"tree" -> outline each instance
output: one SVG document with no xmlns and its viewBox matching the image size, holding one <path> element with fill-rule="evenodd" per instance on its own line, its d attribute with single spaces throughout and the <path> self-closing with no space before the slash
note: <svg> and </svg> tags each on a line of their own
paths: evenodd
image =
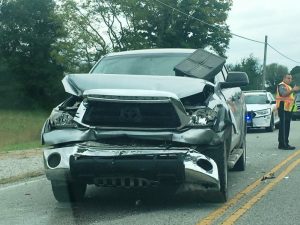
<svg viewBox="0 0 300 225">
<path fill-rule="evenodd" d="M 249 85 L 246 85 L 248 86 L 241 88 L 244 90 L 259 90 L 263 88 L 262 85 L 262 65 L 260 64 L 258 59 L 256 58 L 251 54 L 248 58 L 245 58 L 240 61 L 242 62 L 235 65 L 229 65 L 227 66 L 230 71 L 239 71 L 246 72 L 249 78 Z"/>
<path fill-rule="evenodd" d="M 166 0 L 163 5 L 160 1 L 146 0 L 84 0 L 79 3 L 74 0 L 66 0 L 61 2 L 60 15 L 66 23 L 65 27 L 69 36 L 60 42 L 60 46 L 64 51 L 64 55 L 58 55 L 68 66 L 70 71 L 78 71 L 84 62 L 89 68 L 102 55 L 110 51 L 117 51 L 150 48 L 166 48 L 170 47 L 195 48 L 209 48 L 224 57 L 229 44 L 230 34 L 228 25 L 226 23 L 228 12 L 232 4 L 232 0 Z"/>
<path fill-rule="evenodd" d="M 125 35 L 121 36 L 125 38 L 127 43 L 129 43 L 128 47 L 132 46 L 134 47 L 143 48 L 144 44 L 148 47 L 156 47 L 161 48 L 172 47 L 195 48 L 204 48 L 209 47 L 222 56 L 225 56 L 225 51 L 228 46 L 230 37 L 229 29 L 225 22 L 227 18 L 227 14 L 231 7 L 232 1 L 227 1 L 213 0 L 209 1 L 201 0 L 172 0 L 164 1 L 164 4 L 158 1 L 147 0 L 142 1 L 134 0 L 114 0 L 113 3 L 125 16 L 129 25 L 125 30 Z M 141 40 L 137 43 L 135 40 Z"/>
<path fill-rule="evenodd" d="M 282 81 L 283 75 L 287 74 L 288 73 L 288 69 L 286 66 L 280 65 L 276 63 L 272 63 L 272 64 L 266 66 L 266 78 L 267 90 L 271 92 L 271 93 L 275 93 L 277 85 Z"/>
<path fill-rule="evenodd" d="M 88 0 L 84 0 L 80 2 L 72 0 L 62 0 L 57 10 L 57 14 L 61 21 L 64 21 L 63 25 L 66 33 L 65 37 L 59 39 L 57 43 L 57 49 L 61 50 L 55 53 L 55 58 L 64 66 L 66 73 L 75 72 L 88 72 L 90 68 L 94 65 L 99 58 L 110 51 L 110 47 L 107 43 L 107 33 L 102 22 L 98 20 L 99 15 L 95 13 L 93 9 L 90 9 L 91 6 Z"/>
<path fill-rule="evenodd" d="M 12 0 L 10 1 L 2 1 L 0 11 L 0 61 L 1 79 L 6 81 L 7 88 L 5 94 L 15 98 L 8 101 L 7 105 L 16 102 L 21 103 L 30 107 L 34 104 L 38 103 L 48 105 L 59 100 L 57 98 L 62 92 L 60 82 L 63 75 L 63 67 L 57 63 L 56 59 L 52 56 L 52 52 L 56 51 L 54 45 L 58 39 L 63 35 L 61 21 L 57 20 L 55 13 L 55 5 L 54 0 Z M 6 100 L 2 98 L 2 101 Z"/>
<path fill-rule="evenodd" d="M 300 86 L 300 66 L 295 66 L 290 72 L 290 73 L 293 77 L 292 87 L 294 85 Z"/>
</svg>

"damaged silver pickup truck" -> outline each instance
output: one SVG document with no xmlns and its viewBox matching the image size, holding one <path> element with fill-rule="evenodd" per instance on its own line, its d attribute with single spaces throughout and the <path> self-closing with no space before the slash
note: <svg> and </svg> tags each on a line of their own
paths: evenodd
<svg viewBox="0 0 300 225">
<path fill-rule="evenodd" d="M 71 96 L 55 108 L 45 123 L 41 135 L 42 143 L 46 145 L 44 152 L 44 160 L 46 176 L 51 181 L 53 193 L 57 201 L 75 201 L 84 198 L 87 185 L 93 184 L 100 187 L 141 188 L 170 185 L 178 191 L 195 190 L 215 193 L 212 201 L 223 202 L 227 200 L 227 169 L 244 170 L 246 162 L 246 133 L 244 97 L 240 87 L 249 84 L 247 75 L 242 72 L 228 72 L 225 66 L 225 59 L 201 49 L 150 49 L 111 53 L 101 58 L 88 74 L 72 74 L 65 76 L 62 82 L 66 91 Z"/>
</svg>

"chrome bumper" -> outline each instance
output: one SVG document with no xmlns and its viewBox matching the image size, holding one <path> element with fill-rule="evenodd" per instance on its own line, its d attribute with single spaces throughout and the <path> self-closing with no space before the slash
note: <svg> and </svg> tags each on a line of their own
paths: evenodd
<svg viewBox="0 0 300 225">
<path fill-rule="evenodd" d="M 159 148 L 138 148 L 127 150 L 129 149 L 105 148 L 94 147 L 83 150 L 81 146 L 75 145 L 74 146 L 58 148 L 44 149 L 44 163 L 46 176 L 50 180 L 58 180 L 62 181 L 67 180 L 71 180 L 74 178 L 71 174 L 70 165 L 70 158 L 87 157 L 91 158 L 102 157 L 134 156 L 155 155 L 170 155 L 183 154 L 184 156 L 183 160 L 184 170 L 184 180 L 182 184 L 191 188 L 195 189 L 195 187 L 200 190 L 219 190 L 220 186 L 217 166 L 215 161 L 191 149 L 185 148 L 175 148 L 166 150 Z"/>
</svg>

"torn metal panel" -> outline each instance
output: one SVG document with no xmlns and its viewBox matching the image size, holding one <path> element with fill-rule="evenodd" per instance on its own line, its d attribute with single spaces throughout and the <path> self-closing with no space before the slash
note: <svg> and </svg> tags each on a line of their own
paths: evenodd
<svg viewBox="0 0 300 225">
<path fill-rule="evenodd" d="M 219 133 L 215 133 L 210 129 L 196 129 L 188 130 L 183 132 L 145 131 L 136 131 L 114 130 L 115 131 L 96 130 L 91 128 L 86 130 L 71 129 L 59 130 L 55 130 L 42 134 L 44 142 L 49 145 L 54 145 L 66 143 L 71 142 L 90 141 L 94 141 L 106 139 L 110 139 L 114 138 L 127 137 L 135 139 L 151 140 L 170 141 L 174 142 L 190 144 L 195 145 L 206 145 L 217 144 L 221 143 L 222 139 L 223 132 Z"/>
<path fill-rule="evenodd" d="M 153 140 L 160 140 L 201 145 L 219 144 L 222 140 L 222 131 L 227 124 L 220 121 L 214 124 L 216 130 L 212 129 L 213 123 L 208 127 L 209 121 L 206 119 L 208 111 L 211 113 L 216 110 L 214 117 L 217 116 L 219 109 L 215 107 L 221 103 L 215 95 L 212 98 L 209 105 L 211 109 L 201 106 L 193 107 L 189 110 L 196 111 L 194 117 L 188 114 L 179 98 L 173 93 L 160 91 L 128 90 L 124 91 L 107 89 L 93 89 L 85 91 L 82 95 L 85 99 L 76 110 L 76 116 L 73 117 L 69 115 L 61 117 L 67 113 L 61 114 L 59 110 L 54 110 L 44 131 L 42 138 L 45 143 L 50 145 L 78 141 L 84 141 L 99 140 L 107 138 L 118 138 L 124 136 L 136 139 Z M 150 109 L 143 110 L 143 105 L 151 104 L 152 114 L 158 113 L 156 118 L 152 116 L 151 125 L 146 122 L 151 118 L 148 116 L 144 118 L 144 113 Z M 60 121 L 64 121 L 64 126 L 70 124 L 68 129 L 55 129 L 51 130 L 51 125 L 57 124 L 56 120 Z M 162 113 L 163 109 L 162 104 L 171 106 L 170 110 L 163 117 L 159 117 Z M 76 125 L 72 128 L 72 122 L 68 122 L 69 119 L 83 126 L 80 130 Z M 179 119 L 180 124 L 170 124 L 171 118 Z M 190 128 L 183 131 L 179 129 L 190 125 Z M 105 110 L 109 110 L 107 115 Z"/>
<path fill-rule="evenodd" d="M 174 69 L 176 73 L 177 76 L 186 76 L 198 78 L 207 80 L 213 82 L 214 78 L 214 77 L 217 73 L 221 71 L 226 61 L 226 59 L 206 51 L 202 49 L 198 49 L 188 57 L 177 65 L 176 65 Z"/>
<path fill-rule="evenodd" d="M 127 90 L 162 91 L 173 93 L 181 98 L 195 94 L 203 91 L 203 89 L 207 84 L 212 86 L 213 84 L 207 81 L 198 79 L 197 80 L 190 78 L 186 77 L 164 76 L 128 75 L 104 74 L 71 74 L 64 77 L 63 81 L 62 81 L 66 92 L 67 92 L 73 95 L 80 96 L 82 95 L 84 91 L 95 89 L 103 89 L 101 90 L 109 89 L 122 90 L 122 92 Z"/>
<path fill-rule="evenodd" d="M 178 97 L 174 93 L 159 91 L 135 90 L 126 90 L 124 91 L 107 89 L 103 90 L 99 89 L 93 89 L 82 93 L 86 100 L 81 103 L 77 111 L 77 116 L 73 119 L 77 122 L 85 126 L 88 125 L 98 127 L 116 127 L 155 128 L 159 128 L 159 123 L 167 125 L 164 128 L 178 128 L 187 125 L 190 120 L 184 107 Z M 152 111 L 152 116 L 148 115 Z M 162 116 L 163 112 L 167 113 Z M 153 121 L 150 124 L 149 121 Z M 169 120 L 172 123 L 168 123 Z"/>
<path fill-rule="evenodd" d="M 97 140 L 95 136 L 95 131 L 92 129 L 81 130 L 77 129 L 62 129 L 60 130 L 59 129 L 44 133 L 42 134 L 42 138 L 45 144 L 50 145 L 54 145 L 66 143 L 71 142 L 88 141 Z"/>
<path fill-rule="evenodd" d="M 72 173 L 78 174 L 83 173 L 86 181 L 92 181 L 99 186 L 105 186 L 105 184 L 96 182 L 98 178 L 113 180 L 119 178 L 114 174 L 107 173 L 105 177 L 101 174 L 111 171 L 112 166 L 120 178 L 130 178 L 126 171 L 131 170 L 134 175 L 132 178 L 133 180 L 142 179 L 149 181 L 148 184 L 157 183 L 167 175 L 166 172 L 168 171 L 172 173 L 172 177 L 177 176 L 184 181 L 182 185 L 196 185 L 207 190 L 219 190 L 219 177 L 217 164 L 211 159 L 191 149 L 185 148 L 164 149 L 152 148 L 146 148 L 139 150 L 139 148 L 125 149 L 127 151 L 101 147 L 96 143 L 94 147 L 90 142 L 89 146 L 79 145 L 75 145 L 68 147 L 49 149 L 44 149 L 44 162 L 46 175 L 49 180 L 58 179 L 62 181 L 70 179 Z M 54 168 L 49 159 L 53 155 L 62 155 L 60 162 Z M 90 160 L 98 162 L 98 168 L 102 168 L 101 171 L 88 162 Z M 145 157 L 148 162 L 143 164 L 138 163 Z M 115 157 L 114 163 L 110 165 L 111 157 Z M 110 186 L 120 186 L 115 181 Z M 119 162 L 117 158 L 121 156 L 124 157 Z M 169 162 L 166 165 L 164 158 Z M 140 169 L 144 173 L 139 173 Z M 134 158 L 140 159 L 133 161 Z M 94 169 L 90 170 L 91 165 Z M 154 165 L 155 170 L 151 169 Z"/>
</svg>

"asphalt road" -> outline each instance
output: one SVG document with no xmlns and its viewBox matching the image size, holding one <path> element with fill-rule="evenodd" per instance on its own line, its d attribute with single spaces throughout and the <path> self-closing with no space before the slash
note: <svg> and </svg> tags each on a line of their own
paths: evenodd
<svg viewBox="0 0 300 225">
<path fill-rule="evenodd" d="M 292 225 L 299 224 L 300 218 L 300 198 L 299 194 L 300 180 L 300 121 L 292 121 L 290 143 L 297 146 L 297 151 L 285 151 L 277 149 L 277 130 L 271 134 L 263 131 L 255 131 L 247 134 L 247 169 L 243 172 L 229 172 L 229 201 L 224 204 L 213 204 L 202 200 L 197 193 L 174 196 L 170 195 L 166 192 L 160 193 L 153 191 L 138 193 L 130 191 L 119 191 L 112 189 L 100 189 L 93 186 L 88 187 L 87 196 L 83 202 L 78 204 L 66 204 L 58 203 L 53 197 L 49 181 L 43 176 L 16 183 L 0 185 L 0 224 L 56 224 L 99 224 L 107 225 L 111 224 L 154 225 L 170 224 L 175 225 L 229 224 L 246 225 L 270 224 L 275 225 Z"/>
</svg>

